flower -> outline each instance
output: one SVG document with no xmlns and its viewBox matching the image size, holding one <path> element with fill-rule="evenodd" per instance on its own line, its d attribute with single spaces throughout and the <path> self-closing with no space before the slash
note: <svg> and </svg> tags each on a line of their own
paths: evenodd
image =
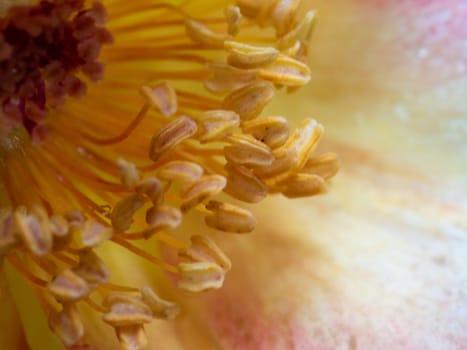
<svg viewBox="0 0 467 350">
<path fill-rule="evenodd" d="M 49 331 L 53 331 L 65 346 L 72 348 L 93 346 L 114 348 L 103 334 L 114 330 L 123 349 L 141 349 L 148 344 L 144 328 L 155 319 L 172 320 L 191 296 L 174 291 L 168 279 L 185 292 L 195 293 L 220 288 L 232 263 L 210 236 L 197 230 L 244 234 L 255 230 L 256 219 L 246 204 L 260 202 L 269 194 L 279 193 L 289 198 L 308 197 L 325 192 L 328 180 L 336 174 L 338 163 L 333 153 L 313 154 L 323 133 L 323 126 L 309 117 L 292 126 L 284 116 L 261 114 L 275 94 L 294 91 L 310 81 L 311 74 L 307 62 L 314 11 L 301 11 L 299 1 L 256 2 L 239 0 L 236 6 L 198 2 L 181 3 L 136 1 L 129 3 L 115 0 L 89 4 L 81 0 L 45 0 L 38 3 L 7 7 L 0 22 L 1 118 L 0 171 L 2 188 L 0 222 L 0 258 L 6 269 L 5 297 L 14 300 L 17 310 L 9 306 L 14 318 L 24 323 L 13 332 L 7 347 L 19 347 L 18 338 L 32 347 L 62 348 Z M 96 317 L 108 325 L 105 331 L 94 325 Z"/>
</svg>

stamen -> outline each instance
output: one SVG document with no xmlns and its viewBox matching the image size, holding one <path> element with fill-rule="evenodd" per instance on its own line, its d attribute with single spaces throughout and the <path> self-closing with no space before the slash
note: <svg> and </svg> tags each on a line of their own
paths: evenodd
<svg viewBox="0 0 467 350">
<path fill-rule="evenodd" d="M 279 51 L 273 47 L 264 47 L 251 45 L 233 41 L 226 41 L 223 46 L 229 54 L 227 61 L 232 66 L 243 69 L 259 68 L 265 66 L 274 62 L 279 55 Z"/>
<path fill-rule="evenodd" d="M 252 119 L 258 116 L 266 105 L 272 98 L 274 94 L 274 88 L 270 83 L 263 81 L 257 81 L 235 91 L 226 96 L 223 101 L 223 108 L 229 110 L 233 110 L 240 116 L 242 120 L 247 120 Z"/>
<path fill-rule="evenodd" d="M 226 160 L 233 163 L 246 166 L 257 167 L 268 166 L 273 162 L 274 156 L 271 150 L 267 145 L 260 141 L 257 141 L 253 136 L 242 134 L 235 134 L 226 138 L 232 145 L 224 147 L 225 156 Z"/>
<path fill-rule="evenodd" d="M 177 97 L 175 91 L 170 84 L 166 82 L 162 82 L 153 87 L 145 86 L 141 87 L 141 91 L 151 104 L 154 107 L 163 115 L 167 117 L 172 116 L 176 111 L 178 107 Z"/>
<path fill-rule="evenodd" d="M 177 145 L 186 139 L 194 135 L 197 130 L 197 124 L 190 118 L 186 116 L 181 116 L 162 127 L 152 138 L 149 152 L 149 156 L 153 161 L 157 161 L 163 154 Z"/>
<path fill-rule="evenodd" d="M 227 131 L 235 127 L 239 126 L 240 122 L 240 118 L 238 114 L 233 111 L 227 110 L 211 110 L 205 112 L 200 115 L 197 119 L 201 126 L 200 134 L 197 138 L 203 143 L 208 142 L 220 137 Z"/>
<path fill-rule="evenodd" d="M 100 139 L 87 134 L 83 134 L 83 136 L 95 144 L 104 146 L 109 145 L 115 144 L 121 142 L 130 136 L 131 134 L 138 126 L 142 121 L 146 115 L 149 109 L 150 105 L 147 103 L 142 106 L 142 107 L 136 116 L 123 132 L 117 136 L 109 138 L 104 139 Z"/>
<path fill-rule="evenodd" d="M 206 206 L 207 210 L 211 211 L 211 215 L 205 217 L 205 222 L 207 226 L 226 232 L 241 233 L 248 233 L 254 230 L 256 224 L 256 220 L 251 212 L 233 205 L 216 201 L 210 201 Z"/>
<path fill-rule="evenodd" d="M 49 324 L 51 329 L 59 336 L 62 341 L 66 346 L 70 346 L 76 343 L 84 334 L 84 326 L 80 316 L 80 314 L 75 304 L 73 303 L 64 303 L 62 310 L 58 312 L 54 311 L 49 315 Z"/>
<path fill-rule="evenodd" d="M 162 299 L 149 287 L 143 287 L 141 290 L 142 299 L 150 308 L 153 314 L 153 317 L 160 319 L 171 320 L 175 318 L 178 314 L 180 310 L 177 304 Z"/>
<path fill-rule="evenodd" d="M 185 23 L 186 30 L 186 34 L 193 40 L 198 43 L 207 47 L 214 48 L 222 48 L 225 41 L 229 39 L 229 35 L 222 33 L 217 33 L 211 30 L 202 23 L 194 20 L 186 20 Z"/>
<path fill-rule="evenodd" d="M 188 210 L 207 199 L 221 192 L 224 188 L 226 184 L 226 180 L 223 176 L 219 175 L 209 175 L 203 177 L 194 183 L 190 186 L 183 192 L 181 196 L 182 200 L 181 209 L 184 212 L 189 211 Z"/>
<path fill-rule="evenodd" d="M 190 263 L 183 263 L 179 264 L 179 271 L 182 278 L 178 283 L 178 287 L 184 290 L 192 292 L 200 292 L 212 289 L 217 289 L 221 287 L 223 283 L 225 275 L 225 271 L 217 264 L 213 262 L 194 262 Z"/>
<path fill-rule="evenodd" d="M 129 229 L 133 222 L 133 217 L 136 211 L 141 207 L 142 207 L 145 201 L 143 196 L 137 193 L 129 196 L 119 201 L 112 210 L 111 217 L 112 226 L 116 232 L 124 232 Z"/>
<path fill-rule="evenodd" d="M 178 269 L 175 267 L 158 258 L 135 246 L 126 241 L 126 240 L 118 238 L 119 237 L 113 236 L 112 241 L 121 246 L 127 249 L 137 255 L 147 260 L 156 265 L 160 266 L 166 270 L 173 273 L 177 273 Z"/>
</svg>

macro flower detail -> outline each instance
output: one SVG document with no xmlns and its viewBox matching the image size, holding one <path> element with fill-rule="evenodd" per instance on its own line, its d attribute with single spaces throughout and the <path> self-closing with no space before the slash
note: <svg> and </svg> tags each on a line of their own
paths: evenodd
<svg viewBox="0 0 467 350">
<path fill-rule="evenodd" d="M 289 93 L 309 82 L 311 77 L 307 56 L 314 11 L 301 16 L 300 1 L 237 1 L 236 5 L 227 5 L 220 16 L 220 9 L 211 9 L 212 16 L 197 17 L 197 1 L 176 5 L 162 1 L 150 3 L 140 0 L 131 3 L 114 0 L 89 5 L 81 0 L 44 0 L 38 3 L 9 7 L 1 20 L 0 69 L 6 72 L 1 87 L 0 152 L 1 200 L 0 227 L 0 259 L 29 282 L 49 319 L 49 326 L 67 347 L 77 344 L 88 331 L 81 305 L 85 304 L 115 331 L 123 349 L 139 349 L 148 345 L 143 326 L 157 319 L 173 319 L 179 311 L 177 304 L 158 295 L 162 285 L 134 285 L 128 275 L 128 285 L 113 282 L 112 263 L 102 256 L 113 256 L 112 247 L 116 246 L 151 263 L 170 275 L 179 289 L 192 293 L 221 288 L 232 263 L 210 235 L 188 232 L 189 242 L 179 230 L 188 217 L 202 218 L 206 229 L 235 234 L 253 232 L 258 220 L 242 203 L 258 203 L 270 194 L 281 194 L 290 198 L 306 197 L 326 192 L 326 183 L 338 170 L 335 154 L 313 155 L 323 133 L 323 127 L 311 117 L 292 127 L 285 116 L 267 115 L 264 110 L 277 93 Z M 163 254 L 145 247 L 152 241 Z"/>
</svg>

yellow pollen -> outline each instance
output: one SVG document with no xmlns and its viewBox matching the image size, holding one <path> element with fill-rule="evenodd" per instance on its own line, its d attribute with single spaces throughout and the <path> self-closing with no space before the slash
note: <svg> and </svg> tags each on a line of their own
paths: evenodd
<svg viewBox="0 0 467 350">
<path fill-rule="evenodd" d="M 242 234 L 253 232 L 258 223 L 253 212 L 242 207 L 242 203 L 258 203 L 273 193 L 292 198 L 322 194 L 339 167 L 335 154 L 312 155 L 323 133 L 323 127 L 313 119 L 306 119 L 294 127 L 285 116 L 264 115 L 263 110 L 282 88 L 290 91 L 308 83 L 312 77 L 306 58 L 315 13 L 299 14 L 299 0 L 256 1 L 241 0 L 224 8 L 199 11 L 195 1 L 175 5 L 164 2 L 110 0 L 102 2 L 108 14 L 106 25 L 116 42 L 104 48 L 99 58 L 105 65 L 105 76 L 99 84 L 88 84 L 87 95 L 79 99 L 68 98 L 63 104 L 48 108 L 43 122 L 48 134 L 39 145 L 31 141 L 31 137 L 14 130 L 0 144 L 0 187 L 7 191 L 0 194 L 0 259 L 11 265 L 36 291 L 49 318 L 49 325 L 66 346 L 77 344 L 86 332 L 85 315 L 80 313 L 80 303 L 85 303 L 115 330 L 123 349 L 141 349 L 148 343 L 143 327 L 155 319 L 173 320 L 179 312 L 179 305 L 158 296 L 164 285 L 139 286 L 128 276 L 127 285 L 115 283 L 112 261 L 104 259 L 99 248 L 124 250 L 127 255 L 139 257 L 172 276 L 175 286 L 185 291 L 198 292 L 221 288 L 233 263 L 207 234 L 208 230 Z M 205 232 L 181 232 L 190 217 L 202 218 Z M 158 250 L 149 249 L 145 241 L 157 244 Z M 89 73 L 82 79 L 91 83 L 93 75 Z"/>
</svg>

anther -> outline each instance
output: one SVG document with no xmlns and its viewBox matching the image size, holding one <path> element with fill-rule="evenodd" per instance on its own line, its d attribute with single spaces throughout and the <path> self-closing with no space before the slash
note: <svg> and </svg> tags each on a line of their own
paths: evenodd
<svg viewBox="0 0 467 350">
<path fill-rule="evenodd" d="M 181 116 L 171 121 L 157 131 L 157 133 L 152 138 L 149 150 L 149 156 L 153 161 L 157 161 L 163 154 L 177 145 L 195 134 L 197 130 L 197 125 L 195 121 L 186 116 Z"/>
<path fill-rule="evenodd" d="M 224 150 L 226 160 L 238 164 L 255 167 L 256 166 L 265 166 L 269 165 L 273 162 L 274 158 L 272 151 L 267 145 L 260 141 L 256 140 L 253 136 L 245 134 L 236 134 L 228 137 L 227 140 L 232 144 L 225 147 Z"/>
<path fill-rule="evenodd" d="M 207 236 L 195 235 L 191 237 L 191 246 L 184 250 L 179 252 L 179 256 L 183 258 L 187 259 L 191 262 L 213 262 L 222 268 L 226 272 L 230 270 L 232 265 L 230 260 L 217 245 L 217 244 Z"/>
<path fill-rule="evenodd" d="M 162 185 L 159 179 L 155 177 L 150 177 L 140 181 L 135 187 L 135 190 L 138 194 L 147 196 L 155 206 L 163 201 L 163 194 Z"/>
<path fill-rule="evenodd" d="M 103 225 L 99 223 L 93 219 L 87 219 L 83 225 L 73 231 L 78 233 L 78 237 L 79 239 L 78 243 L 81 248 L 90 248 L 95 247 L 111 238 L 113 232 L 111 228 Z"/>
<path fill-rule="evenodd" d="M 84 326 L 80 316 L 79 312 L 75 303 L 64 303 L 61 311 L 54 311 L 50 313 L 49 318 L 49 326 L 53 332 L 55 332 L 57 335 L 66 346 L 71 346 L 77 342 L 83 337 L 84 333 Z"/>
<path fill-rule="evenodd" d="M 119 326 L 115 327 L 116 334 L 119 341 L 121 345 L 124 350 L 138 350 L 143 349 L 147 346 L 148 342 L 144 329 L 143 325 L 130 325 L 128 326 Z"/>
<path fill-rule="evenodd" d="M 204 82 L 204 86 L 210 91 L 216 93 L 224 93 L 241 88 L 256 80 L 257 76 L 257 72 L 254 70 L 247 70 L 236 68 L 224 63 L 215 62 L 208 65 L 208 70 L 211 76 L 206 80 Z"/>
<path fill-rule="evenodd" d="M 146 222 L 149 226 L 149 230 L 153 233 L 161 230 L 178 228 L 182 221 L 182 214 L 179 209 L 168 205 L 157 205 L 159 206 L 154 206 L 148 209 L 146 213 Z"/>
<path fill-rule="evenodd" d="M 90 284 L 102 284 L 107 282 L 109 278 L 110 274 L 109 270 L 102 260 L 91 250 L 82 250 L 79 255 L 79 264 L 73 268 L 73 272 L 82 278 Z"/>
<path fill-rule="evenodd" d="M 215 174 L 217 175 L 208 175 L 203 177 L 184 190 L 181 196 L 182 198 L 181 210 L 184 212 L 188 210 L 207 199 L 221 192 L 224 188 L 226 184 L 226 180 L 225 177 Z"/>
<path fill-rule="evenodd" d="M 175 90 L 168 82 L 162 82 L 152 87 L 146 86 L 142 86 L 140 89 L 141 93 L 146 97 L 151 105 L 155 108 L 163 115 L 167 117 L 171 116 L 175 114 L 178 108 L 178 104 L 177 97 Z"/>
<path fill-rule="evenodd" d="M 180 263 L 178 266 L 181 277 L 177 284 L 180 289 L 191 292 L 201 292 L 213 289 L 217 289 L 221 287 L 223 283 L 226 271 L 217 264 L 213 262 L 193 262 L 191 263 Z"/>
<path fill-rule="evenodd" d="M 256 46 L 234 41 L 227 41 L 223 44 L 225 49 L 229 54 L 227 61 L 229 64 L 235 67 L 245 69 L 251 69 L 263 67 L 274 62 L 279 55 L 279 51 L 273 47 L 261 46 Z"/>
<path fill-rule="evenodd" d="M 128 296 L 125 298 L 114 298 L 110 295 L 111 298 L 107 297 L 104 304 L 110 308 L 109 312 L 103 315 L 103 320 L 107 323 L 113 326 L 123 326 L 140 325 L 151 322 L 153 318 L 151 309 L 139 298 Z"/>
<path fill-rule="evenodd" d="M 125 160 L 121 158 L 120 157 L 117 161 L 117 165 L 119 166 L 121 172 L 120 175 L 120 180 L 123 185 L 128 187 L 132 187 L 136 185 L 140 180 L 140 176 L 135 164 L 128 162 Z"/>
<path fill-rule="evenodd" d="M 332 153 L 325 153 L 318 156 L 310 157 L 306 162 L 304 166 L 301 170 L 301 172 L 310 174 L 314 174 L 318 175 L 324 179 L 327 180 L 333 177 L 337 172 L 339 168 L 339 161 L 336 154 Z"/>
<path fill-rule="evenodd" d="M 277 36 L 281 36 L 289 31 L 297 12 L 298 7 L 300 4 L 301 0 L 277 0 L 271 12 L 271 19 L 273 24 L 276 29 Z"/>
<path fill-rule="evenodd" d="M 190 183 L 199 179 L 203 174 L 203 168 L 198 164 L 188 161 L 178 160 L 174 160 L 176 161 L 171 161 L 161 166 L 158 171 L 158 177 L 162 180 L 171 181 L 175 181 L 177 180 Z"/>
<path fill-rule="evenodd" d="M 300 170 L 310 156 L 311 152 L 315 149 L 323 133 L 323 127 L 314 120 L 312 119 L 304 119 L 301 123 L 290 136 L 286 143 L 273 151 L 275 158 L 272 164 L 266 167 L 255 169 L 255 174 L 263 178 L 269 178 L 292 172 L 296 172 Z"/>
<path fill-rule="evenodd" d="M 283 145 L 287 141 L 289 134 L 289 127 L 287 119 L 281 116 L 267 116 L 269 117 L 260 118 L 247 121 L 243 122 L 241 127 L 244 132 L 250 134 L 258 140 L 265 143 L 267 145 L 272 149 L 276 148 Z"/>
<path fill-rule="evenodd" d="M 52 215 L 49 219 L 49 224 L 51 232 L 54 237 L 65 237 L 69 232 L 68 222 L 63 216 L 59 215 Z"/>
<path fill-rule="evenodd" d="M 285 179 L 276 185 L 279 190 L 285 196 L 289 198 L 296 198 L 312 196 L 318 194 L 322 193 L 326 191 L 326 187 L 325 182 L 320 176 L 312 174 L 307 174 L 299 173 Z"/>
<path fill-rule="evenodd" d="M 251 171 L 242 166 L 230 163 L 226 163 L 225 169 L 227 172 L 227 185 L 223 192 L 227 193 L 233 197 L 240 200 L 251 203 L 255 203 L 260 201 L 265 198 L 268 192 L 268 188 L 266 184 Z"/>
<path fill-rule="evenodd" d="M 154 318 L 168 320 L 172 320 L 179 314 L 180 310 L 179 306 L 175 303 L 161 299 L 150 287 L 145 286 L 140 290 L 142 297 L 142 299 L 151 310 Z"/>
<path fill-rule="evenodd" d="M 308 43 L 311 37 L 316 13 L 315 11 L 308 11 L 303 19 L 291 30 L 287 33 L 281 37 L 277 43 L 277 47 L 281 50 L 287 49 L 292 46 L 298 41 L 302 43 Z"/>
<path fill-rule="evenodd" d="M 241 12 L 239 7 L 230 5 L 226 7 L 224 12 L 226 17 L 228 28 L 228 32 L 231 36 L 235 36 L 237 35 L 239 31 L 242 18 Z"/>
<path fill-rule="evenodd" d="M 48 288 L 52 295 L 56 297 L 59 301 L 73 301 L 81 299 L 89 293 L 90 287 L 84 279 L 70 269 L 65 269 L 58 274 L 48 285 Z"/>
<path fill-rule="evenodd" d="M 140 194 L 136 193 L 129 196 L 119 201 L 115 206 L 112 211 L 111 216 L 111 222 L 115 232 L 123 232 L 130 228 L 133 222 L 133 216 L 136 211 L 144 204 L 144 197 Z"/>
<path fill-rule="evenodd" d="M 240 125 L 240 118 L 238 114 L 233 111 L 227 110 L 211 110 L 202 113 L 197 119 L 201 127 L 200 134 L 198 138 L 202 143 L 206 142 L 211 141 L 222 136 L 225 132 Z"/>
<path fill-rule="evenodd" d="M 248 120 L 254 118 L 259 115 L 268 102 L 271 100 L 274 94 L 274 89 L 271 83 L 260 80 L 234 91 L 225 97 L 223 101 L 223 108 L 229 110 L 233 110 L 240 116 L 242 120 Z"/>
<path fill-rule="evenodd" d="M 202 23 L 194 20 L 189 19 L 185 20 L 185 24 L 186 34 L 194 41 L 204 46 L 215 48 L 222 48 L 225 41 L 229 39 L 230 35 L 227 34 L 214 32 Z"/>
<path fill-rule="evenodd" d="M 13 217 L 16 229 L 15 231 L 24 243 L 28 249 L 36 255 L 41 256 L 45 255 L 51 250 L 53 243 L 53 239 L 51 231 L 47 223 L 42 222 L 42 218 L 40 218 L 36 215 L 32 214 L 27 214 L 25 208 L 18 208 L 14 213 Z"/>
<path fill-rule="evenodd" d="M 269 66 L 259 69 L 259 77 L 278 85 L 291 86 L 301 86 L 307 84 L 311 78 L 311 73 L 309 67 L 305 63 L 285 55 L 279 55 L 279 57 L 272 63 Z"/>
<path fill-rule="evenodd" d="M 257 221 L 250 211 L 227 203 L 212 200 L 206 205 L 206 209 L 213 213 L 205 217 L 205 221 L 206 225 L 215 229 L 222 231 L 236 233 L 248 233 L 254 230 Z"/>
</svg>

